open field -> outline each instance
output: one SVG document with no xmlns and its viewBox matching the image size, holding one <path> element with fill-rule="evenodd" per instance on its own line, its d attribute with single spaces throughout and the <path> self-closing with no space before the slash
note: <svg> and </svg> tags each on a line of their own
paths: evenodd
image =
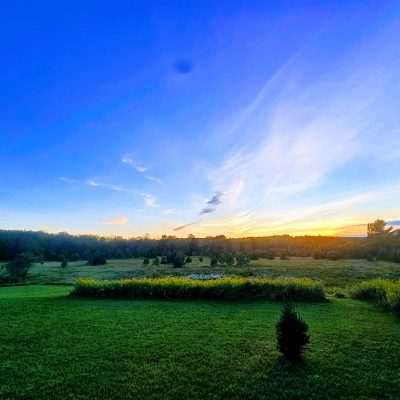
<svg viewBox="0 0 400 400">
<path fill-rule="evenodd" d="M 274 259 L 276 260 L 262 259 L 252 261 L 249 267 L 225 266 L 210 267 L 209 259 L 205 257 L 201 263 L 197 257 L 193 257 L 193 262 L 180 269 L 176 269 L 169 265 L 154 266 L 150 265 L 143 265 L 143 259 L 108 260 L 107 265 L 97 266 L 87 266 L 85 261 L 70 262 L 67 268 L 62 269 L 59 262 L 47 262 L 42 265 L 36 263 L 29 273 L 28 282 L 35 283 L 72 284 L 79 278 L 114 279 L 134 277 L 168 276 L 175 275 L 180 276 L 195 273 L 220 273 L 228 275 L 267 277 L 305 277 L 322 280 L 325 285 L 342 287 L 362 280 L 378 278 L 395 279 L 400 279 L 400 264 L 382 261 L 370 262 L 363 260 L 340 260 L 336 261 L 322 260 L 317 260 L 310 258 L 293 258 L 286 260 Z M 5 272 L 0 269 L 0 274 Z"/>
<path fill-rule="evenodd" d="M 0 399 L 50 399 L 54 398 L 75 399 L 184 399 L 367 399 L 397 399 L 400 392 L 400 325 L 391 314 L 381 312 L 370 304 L 348 299 L 333 299 L 330 303 L 314 304 L 300 304 L 297 309 L 310 326 L 311 348 L 301 365 L 291 366 L 280 358 L 275 342 L 275 324 L 283 304 L 257 301 L 233 303 L 224 302 L 93 300 L 67 298 L 70 287 L 37 286 L 0 287 Z"/>
</svg>

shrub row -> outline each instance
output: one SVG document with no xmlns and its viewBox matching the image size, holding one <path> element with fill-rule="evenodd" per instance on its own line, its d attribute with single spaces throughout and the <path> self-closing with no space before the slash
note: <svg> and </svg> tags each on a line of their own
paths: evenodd
<svg viewBox="0 0 400 400">
<path fill-rule="evenodd" d="M 353 287 L 350 294 L 352 298 L 361 300 L 370 301 L 393 311 L 400 316 L 400 280 L 395 281 L 395 280 L 376 279 L 374 280 L 365 281 Z"/>
<path fill-rule="evenodd" d="M 252 299 L 303 301 L 326 301 L 323 285 L 310 279 L 257 279 L 235 278 L 226 278 L 215 280 L 196 280 L 185 278 L 166 277 L 168 278 L 149 278 L 113 280 L 105 280 L 83 279 L 78 280 L 71 295 L 106 298 L 135 298 L 146 299 L 150 298 L 165 299 L 208 299 L 219 300 Z"/>
</svg>

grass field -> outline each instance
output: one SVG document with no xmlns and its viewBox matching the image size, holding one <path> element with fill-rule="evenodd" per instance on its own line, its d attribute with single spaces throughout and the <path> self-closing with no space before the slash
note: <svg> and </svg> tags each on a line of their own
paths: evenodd
<svg viewBox="0 0 400 400">
<path fill-rule="evenodd" d="M 300 304 L 297 309 L 310 326 L 311 346 L 302 364 L 291 366 L 282 360 L 276 350 L 275 327 L 282 305 L 278 303 L 260 302 L 221 303 L 198 301 L 155 301 L 85 300 L 66 297 L 70 287 L 37 286 L 0 287 L 0 399 L 9 399 L 162 399 L 398 399 L 400 391 L 400 324 L 391 314 L 381 312 L 370 304 L 348 299 L 334 299 L 328 304 Z"/>
<path fill-rule="evenodd" d="M 50 283 L 57 284 L 61 283 L 72 284 L 79 278 L 86 277 L 101 279 L 115 279 L 133 277 L 181 275 L 188 275 L 194 273 L 220 273 L 228 275 L 271 277 L 305 277 L 323 280 L 324 285 L 344 287 L 349 284 L 353 284 L 361 280 L 379 278 L 400 279 L 400 264 L 382 261 L 370 262 L 363 260 L 340 260 L 336 261 L 322 260 L 315 260 L 311 258 L 292 258 L 288 260 L 277 259 L 273 260 L 261 259 L 251 262 L 249 267 L 226 266 L 210 267 L 209 260 L 205 257 L 201 263 L 198 258 L 194 257 L 193 262 L 180 269 L 176 269 L 169 265 L 154 266 L 150 265 L 143 265 L 142 259 L 110 260 L 104 266 L 87 266 L 84 261 L 72 262 L 63 270 L 58 262 L 47 262 L 42 265 L 36 263 L 29 273 L 28 282 L 33 283 Z M 0 274 L 5 272 L 0 269 Z"/>
</svg>

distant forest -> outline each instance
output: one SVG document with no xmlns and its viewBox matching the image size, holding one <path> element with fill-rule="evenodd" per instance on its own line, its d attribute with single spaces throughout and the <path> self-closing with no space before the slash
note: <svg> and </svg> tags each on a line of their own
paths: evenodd
<svg viewBox="0 0 400 400">
<path fill-rule="evenodd" d="M 253 259 L 260 257 L 268 258 L 297 256 L 330 259 L 340 259 L 363 258 L 371 260 L 383 260 L 400 262 L 400 236 L 399 232 L 386 227 L 384 221 L 378 220 L 368 226 L 368 237 L 361 238 L 310 236 L 293 237 L 288 235 L 264 237 L 234 238 L 227 238 L 222 235 L 214 237 L 198 238 L 191 235 L 184 239 L 171 236 L 164 236 L 160 239 L 125 239 L 120 237 L 108 238 L 91 235 L 84 235 L 76 236 L 65 233 L 51 234 L 43 232 L 4 230 L 0 230 L 0 261 L 7 261 L 15 259 L 18 254 L 28 253 L 38 261 L 60 261 L 64 259 L 71 261 L 88 259 L 94 255 L 99 254 L 108 259 L 115 258 L 120 258 L 169 256 L 174 253 L 178 253 L 188 256 L 214 256 L 245 255 Z"/>
</svg>

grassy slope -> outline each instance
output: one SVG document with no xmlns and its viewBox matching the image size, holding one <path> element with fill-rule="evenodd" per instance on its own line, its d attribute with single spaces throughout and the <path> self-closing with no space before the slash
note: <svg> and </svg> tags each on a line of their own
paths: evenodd
<svg viewBox="0 0 400 400">
<path fill-rule="evenodd" d="M 101 279 L 111 279 L 128 277 L 143 276 L 187 275 L 193 273 L 212 273 L 219 272 L 229 275 L 276 277 L 280 276 L 305 277 L 320 279 L 328 286 L 344 286 L 364 279 L 383 278 L 400 278 L 400 264 L 385 262 L 369 262 L 365 260 L 341 260 L 337 261 L 317 260 L 310 258 L 293 258 L 289 260 L 272 260 L 260 259 L 251 263 L 250 267 L 245 268 L 221 266 L 210 268 L 208 259 L 204 258 L 204 262 L 199 262 L 198 258 L 194 257 L 194 262 L 181 269 L 175 269 L 169 265 L 151 266 L 153 265 L 144 266 L 142 260 L 137 259 L 121 260 L 109 260 L 105 266 L 90 267 L 85 265 L 85 261 L 71 262 L 67 268 L 62 269 L 59 262 L 48 262 L 43 265 L 35 264 L 31 271 L 28 280 L 33 283 L 67 283 L 71 284 L 79 277 L 89 277 Z M 0 269 L 0 274 L 5 272 Z"/>
<path fill-rule="evenodd" d="M 291 367 L 281 360 L 275 348 L 274 326 L 282 305 L 265 302 L 229 303 L 194 302 L 85 300 L 65 298 L 68 287 L 30 287 L 0 288 L 0 398 L 62 399 L 139 399 L 221 399 L 396 399 L 400 390 L 400 325 L 390 314 L 379 312 L 371 305 L 347 299 L 335 300 L 328 304 L 306 304 L 298 306 L 303 318 L 309 323 L 312 337 L 312 349 L 307 354 L 303 365 Z"/>
</svg>

